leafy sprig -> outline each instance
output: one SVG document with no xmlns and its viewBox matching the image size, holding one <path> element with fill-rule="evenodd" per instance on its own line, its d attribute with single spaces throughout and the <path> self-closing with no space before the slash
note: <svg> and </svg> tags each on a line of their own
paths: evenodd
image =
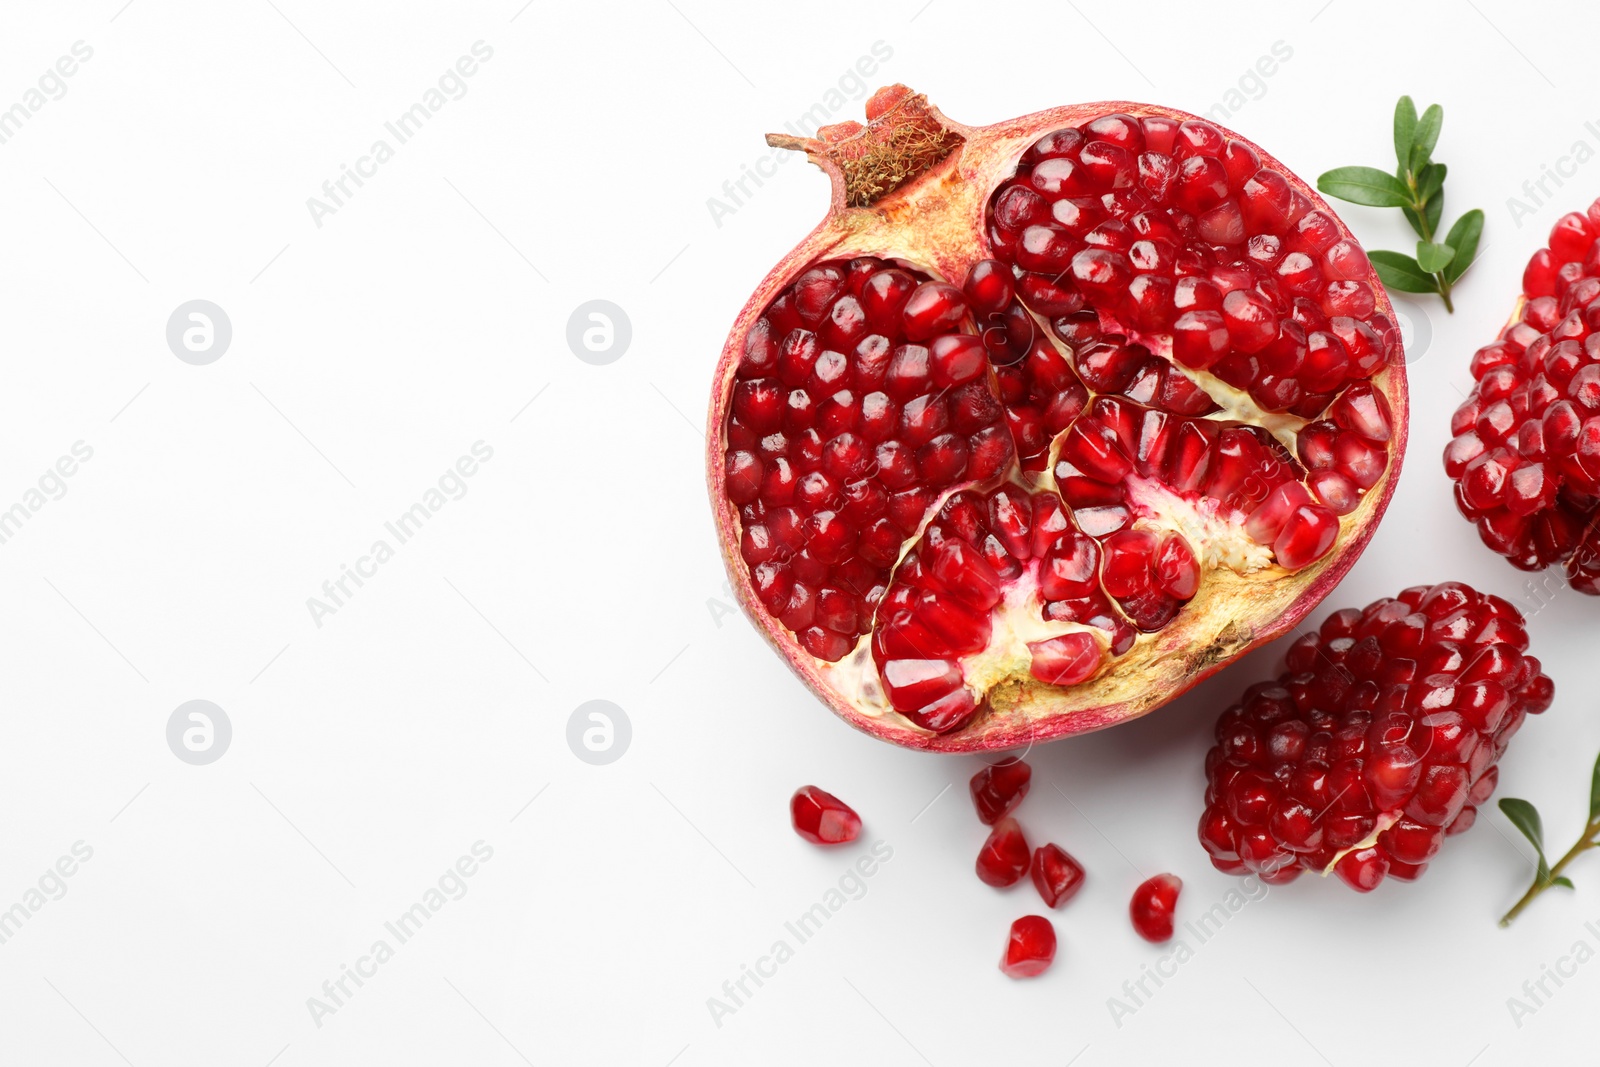
<svg viewBox="0 0 1600 1067">
<path fill-rule="evenodd" d="M 1475 259 L 1485 217 L 1479 208 L 1466 212 L 1453 224 L 1441 242 L 1436 239 L 1442 220 L 1447 166 L 1431 159 L 1442 127 L 1442 108 L 1434 103 L 1419 116 L 1410 96 L 1402 96 L 1395 107 L 1393 133 L 1398 166 L 1393 174 L 1373 167 L 1349 166 L 1328 171 L 1318 178 L 1317 187 L 1324 194 L 1367 206 L 1398 207 L 1419 237 L 1414 256 L 1386 250 L 1373 251 L 1368 255 L 1384 285 L 1404 292 L 1440 295 L 1448 312 L 1453 312 L 1451 290 Z"/>
<path fill-rule="evenodd" d="M 1597 759 L 1591 780 L 1588 822 L 1578 842 L 1552 866 L 1548 861 L 1544 850 L 1542 820 L 1534 804 L 1519 798 L 1504 798 L 1499 801 L 1500 809 L 1534 846 L 1537 856 L 1535 877 L 1528 890 L 1500 921 L 1502 927 L 1507 926 L 1544 890 L 1557 885 L 1569 889 L 1574 888 L 1573 883 L 1562 873 L 1572 861 L 1588 850 L 1600 847 L 1600 759 Z"/>
</svg>

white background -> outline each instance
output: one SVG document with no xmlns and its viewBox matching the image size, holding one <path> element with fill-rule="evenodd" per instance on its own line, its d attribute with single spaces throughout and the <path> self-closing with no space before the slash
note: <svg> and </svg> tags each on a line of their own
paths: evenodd
<svg viewBox="0 0 1600 1067">
<path fill-rule="evenodd" d="M 1583 50 L 1600 18 L 1581 5 L 1405 5 L 1344 0 L 1242 5 L 1016 4 L 970 11 L 949 0 L 767 7 L 696 0 L 608 4 L 314 5 L 303 0 L 98 0 L 80 5 L 9 5 L 0 17 L 0 109 L 82 39 L 94 55 L 1 149 L 0 508 L 11 506 L 79 439 L 95 454 L 0 550 L 5 742 L 0 754 L 0 909 L 14 904 L 80 839 L 94 854 L 0 949 L 0 1063 L 98 1065 L 973 1063 L 1519 1064 L 1591 1050 L 1600 965 L 1589 963 L 1518 1027 L 1506 1001 L 1581 940 L 1600 949 L 1600 861 L 1575 864 L 1576 893 L 1549 893 L 1507 932 L 1493 922 L 1527 883 L 1528 849 L 1496 810 L 1446 847 L 1422 882 L 1362 895 L 1309 877 L 1248 904 L 1132 1014 L 1115 1021 L 1107 1001 L 1163 956 L 1128 928 L 1125 901 L 1142 876 L 1170 869 L 1186 879 L 1179 917 L 1195 919 L 1237 883 L 1211 870 L 1195 838 L 1211 722 L 1247 683 L 1276 671 L 1281 648 L 1265 648 L 1146 720 L 1031 753 L 1036 783 L 1018 815 L 1034 841 L 1057 840 L 1089 868 L 1088 888 L 1055 918 L 1062 950 L 1043 979 L 1013 983 L 995 969 L 1010 920 L 1042 908 L 1030 886 L 992 891 L 970 873 L 983 834 L 964 792 L 979 759 L 915 756 L 853 732 L 824 711 L 730 607 L 702 484 L 702 411 L 725 330 L 754 284 L 821 216 L 828 191 L 819 173 L 795 159 L 718 226 L 706 201 L 768 152 L 760 136 L 813 107 L 880 40 L 893 52 L 873 81 L 911 83 L 958 120 L 980 124 L 1071 101 L 1128 97 L 1208 112 L 1280 40 L 1294 53 L 1227 121 L 1303 174 L 1390 159 L 1389 114 L 1400 92 L 1445 105 L 1446 217 L 1485 208 L 1485 257 L 1460 288 L 1457 314 L 1411 302 L 1413 426 L 1405 473 L 1381 531 L 1328 606 L 1360 605 L 1413 583 L 1462 578 L 1531 607 L 1527 578 L 1487 551 L 1456 513 L 1438 460 L 1474 348 L 1492 338 L 1548 225 L 1600 191 L 1595 161 L 1520 221 L 1507 202 L 1581 140 L 1600 148 Z M 1555 707 L 1527 725 L 1502 766 L 1501 793 L 1537 801 L 1559 852 L 1579 829 L 1600 728 L 1592 703 L 1598 604 L 1561 588 L 1531 620 L 1533 646 L 1558 684 Z M 495 450 L 467 487 L 319 629 L 305 606 L 479 439 Z M 495 50 L 454 100 L 319 229 L 305 205 L 480 39 Z M 719 1027 L 706 1007 L 876 840 L 894 849 L 865 890 Z M 480 839 L 494 858 L 320 1027 L 306 1005 Z M 867 820 L 860 845 L 823 852 L 789 831 L 787 796 L 808 781 L 839 793 Z M 176 360 L 163 336 L 172 309 L 200 297 L 227 310 L 232 347 L 209 367 Z M 610 766 L 581 763 L 565 741 L 569 714 L 591 699 L 613 700 L 632 720 L 632 745 Z M 225 708 L 235 736 L 220 761 L 190 767 L 166 747 L 168 715 L 197 697 Z M 565 342 L 568 315 L 591 298 L 616 302 L 632 320 L 632 345 L 605 367 L 579 361 Z M 1341 212 L 1370 247 L 1409 247 L 1398 213 L 1350 207 Z"/>
</svg>

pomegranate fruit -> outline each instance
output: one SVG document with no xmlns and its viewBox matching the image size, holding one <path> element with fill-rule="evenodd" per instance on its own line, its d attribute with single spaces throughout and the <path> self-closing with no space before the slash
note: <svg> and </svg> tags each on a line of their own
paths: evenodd
<svg viewBox="0 0 1600 1067">
<path fill-rule="evenodd" d="M 1305 870 L 1335 873 L 1358 891 L 1371 891 L 1387 876 L 1409 881 L 1420 876 L 1446 836 L 1468 830 L 1497 783 L 1497 762 L 1527 714 L 1543 712 L 1551 703 L 1554 687 L 1528 649 L 1522 617 L 1512 604 L 1457 583 L 1414 587 L 1360 609 L 1339 610 L 1290 646 L 1283 675 L 1252 687 L 1220 717 L 1206 764 L 1208 784 L 1199 837 L 1217 869 L 1230 873 L 1256 872 L 1268 884 L 1288 883 Z"/>
<path fill-rule="evenodd" d="M 1049 843 L 1037 849 L 1034 853 L 1030 870 L 1033 882 L 1048 907 L 1055 909 L 1068 902 L 1082 887 L 1085 877 L 1085 871 L 1075 858 L 1055 844 Z"/>
<path fill-rule="evenodd" d="M 981 128 L 957 124 L 901 85 L 869 98 L 867 122 L 824 127 L 815 139 L 769 136 L 770 145 L 803 150 L 833 181 L 829 216 L 761 283 L 734 324 L 716 372 L 709 418 L 707 479 L 732 584 L 747 613 L 808 685 L 853 726 L 904 746 L 949 751 L 995 750 L 1099 728 L 1146 713 L 1302 618 L 1343 575 L 1369 539 L 1393 489 L 1407 433 L 1404 363 L 1388 300 L 1358 243 L 1317 194 L 1265 152 L 1213 124 L 1171 109 L 1121 102 L 1066 106 Z"/>
<path fill-rule="evenodd" d="M 1130 902 L 1130 917 L 1135 931 L 1146 940 L 1155 943 L 1162 943 L 1172 939 L 1174 932 L 1174 919 L 1177 900 L 1182 887 L 1182 880 L 1168 872 L 1150 878 L 1137 887 Z"/>
<path fill-rule="evenodd" d="M 797 790 L 791 799 L 791 816 L 793 825 L 798 835 L 815 844 L 828 845 L 845 843 L 855 840 L 859 834 L 862 824 L 860 817 L 854 810 L 831 794 L 816 787 L 807 785 Z"/>
<path fill-rule="evenodd" d="M 1523 275 L 1523 290 L 1511 319 L 1496 340 L 1476 351 L 1471 364 L 1475 385 L 1452 419 L 1453 438 L 1444 453 L 1446 472 L 1455 483 L 1455 499 L 1462 514 L 1475 523 L 1484 543 L 1522 570 L 1539 570 L 1563 562 L 1569 584 L 1581 592 L 1600 596 L 1600 533 L 1595 532 L 1600 509 L 1600 332 L 1600 200 L 1583 212 L 1563 216 L 1551 230 L 1548 246 L 1535 252 Z"/>
<path fill-rule="evenodd" d="M 970 790 L 980 821 L 987 825 L 992 825 L 1015 809 L 1027 793 L 1031 780 L 1031 766 L 1018 759 L 1007 759 L 998 764 L 984 767 L 970 780 Z"/>
<path fill-rule="evenodd" d="M 1006 949 L 1000 964 L 1001 971 L 1012 978 L 1034 977 L 1048 969 L 1054 959 L 1057 945 L 1055 931 L 1049 919 L 1035 914 L 1016 919 L 1011 927 Z"/>
<path fill-rule="evenodd" d="M 1017 820 L 1008 816 L 997 822 L 980 850 L 976 863 L 976 869 L 979 879 L 992 886 L 1003 888 L 1016 884 L 1027 874 L 1030 862 L 1029 848 Z"/>
</svg>

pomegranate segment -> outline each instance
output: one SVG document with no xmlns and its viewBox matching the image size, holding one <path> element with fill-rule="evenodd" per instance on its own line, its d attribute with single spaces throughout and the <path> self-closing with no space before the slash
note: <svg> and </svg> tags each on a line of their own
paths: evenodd
<svg viewBox="0 0 1600 1067">
<path fill-rule="evenodd" d="M 855 840 L 859 834 L 862 822 L 858 814 L 834 795 L 810 785 L 799 788 L 791 799 L 791 820 L 797 833 L 814 844 L 827 845 L 846 843 Z"/>
<path fill-rule="evenodd" d="M 1155 943 L 1163 943 L 1173 938 L 1175 909 L 1182 884 L 1181 879 L 1171 874 L 1160 874 L 1145 881 L 1137 887 L 1130 902 L 1130 917 L 1135 931 L 1146 940 Z"/>
<path fill-rule="evenodd" d="M 1001 971 L 1011 978 L 1024 978 L 1037 976 L 1049 968 L 1055 956 L 1057 945 L 1055 931 L 1048 918 L 1031 914 L 1015 920 L 1011 927 L 1006 948 L 1000 963 Z"/>
<path fill-rule="evenodd" d="M 1584 212 L 1570 213 L 1554 224 L 1547 247 L 1536 252 L 1526 267 L 1518 309 L 1497 340 L 1477 350 L 1471 364 L 1475 385 L 1452 419 L 1453 438 L 1444 453 L 1446 473 L 1455 483 L 1455 498 L 1461 513 L 1476 524 L 1484 543 L 1522 570 L 1538 570 L 1563 562 L 1568 583 L 1580 592 L 1600 596 L 1600 395 L 1600 240 L 1599 200 Z"/>
<path fill-rule="evenodd" d="M 735 584 L 747 608 L 800 674 L 853 724 L 906 745 L 953 750 L 1001 748 L 1112 724 L 1155 707 L 1238 654 L 1295 623 L 1353 562 L 1385 506 L 1405 439 L 1403 360 L 1387 301 L 1358 245 L 1312 190 L 1253 147 L 1207 122 L 1141 105 L 1070 107 L 980 129 L 955 125 L 901 86 L 871 99 L 867 123 L 825 128 L 816 141 L 773 140 L 806 151 L 835 178 L 835 212 L 756 295 L 730 340 L 713 409 L 711 486 Z"/>
<path fill-rule="evenodd" d="M 959 481 L 986 481 L 1007 470 L 1013 455 L 979 337 L 958 332 L 970 315 L 958 290 L 870 256 L 806 270 L 769 308 L 746 337 L 725 429 L 727 499 L 738 507 L 743 531 L 739 548 L 762 604 L 809 653 L 823 660 L 841 660 L 867 629 L 904 540 L 915 533 L 938 491 Z"/>
<path fill-rule="evenodd" d="M 1358 891 L 1371 891 L 1387 876 L 1408 881 L 1420 876 L 1447 836 L 1469 829 L 1497 782 L 1497 762 L 1527 714 L 1542 713 L 1552 702 L 1553 686 L 1531 654 L 1521 615 L 1508 602 L 1458 583 L 1415 587 L 1361 609 L 1340 610 L 1290 646 L 1285 671 L 1276 681 L 1253 686 L 1220 717 L 1206 764 L 1208 784 L 1199 837 L 1216 867 L 1231 874 L 1254 872 L 1271 885 L 1291 881 L 1304 870 L 1334 873 Z"/>
<path fill-rule="evenodd" d="M 1018 759 L 1007 759 L 998 764 L 986 766 L 974 775 L 970 782 L 970 791 L 980 822 L 992 826 L 1001 818 L 1011 813 L 1026 795 L 1031 783 L 1031 766 Z"/>
</svg>

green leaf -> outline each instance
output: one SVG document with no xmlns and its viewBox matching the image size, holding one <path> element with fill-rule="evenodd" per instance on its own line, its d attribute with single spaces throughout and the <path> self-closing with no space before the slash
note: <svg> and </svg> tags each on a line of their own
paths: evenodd
<svg viewBox="0 0 1600 1067">
<path fill-rule="evenodd" d="M 1445 238 L 1445 243 L 1455 250 L 1455 255 L 1444 272 L 1446 280 L 1452 284 L 1461 277 L 1472 264 L 1475 258 L 1484 222 L 1484 213 L 1478 209 L 1472 209 L 1456 221 Z M 1600 761 L 1597 761 L 1595 782 L 1591 800 L 1591 820 L 1600 813 Z"/>
<path fill-rule="evenodd" d="M 1551 879 L 1551 884 L 1562 886 L 1569 889 L 1575 889 L 1574 885 L 1564 874 Z"/>
<path fill-rule="evenodd" d="M 1407 94 L 1399 98 L 1394 112 L 1393 133 L 1397 160 L 1403 169 L 1408 165 L 1414 140 L 1418 117 L 1414 102 Z"/>
<path fill-rule="evenodd" d="M 1589 820 L 1592 824 L 1600 815 L 1600 759 L 1597 759 L 1592 777 Z"/>
<path fill-rule="evenodd" d="M 1429 234 L 1437 234 L 1440 226 L 1444 201 L 1442 190 L 1437 194 L 1427 201 L 1424 208 L 1424 217 L 1427 223 Z"/>
<path fill-rule="evenodd" d="M 1455 254 L 1455 250 L 1447 245 L 1443 245 L 1419 240 L 1417 244 L 1417 262 L 1422 271 L 1430 274 L 1439 273 L 1451 260 Z"/>
<path fill-rule="evenodd" d="M 1542 869 L 1544 864 L 1544 849 L 1542 835 L 1542 821 L 1536 808 L 1528 801 L 1518 798 L 1507 797 L 1500 800 L 1497 804 L 1507 817 L 1524 835 L 1534 846 L 1539 857 Z"/>
<path fill-rule="evenodd" d="M 1441 192 L 1447 171 L 1446 165 L 1439 163 L 1428 163 L 1418 177 L 1418 199 L 1425 202 L 1437 194 Z"/>
<path fill-rule="evenodd" d="M 1399 179 L 1385 172 L 1370 167 L 1353 166 L 1337 168 L 1318 177 L 1317 187 L 1322 193 L 1359 204 L 1383 207 L 1398 207 L 1410 203 L 1409 191 Z"/>
<path fill-rule="evenodd" d="M 1415 128 L 1411 153 L 1409 162 L 1414 172 L 1419 171 L 1431 158 L 1431 154 L 1436 146 L 1442 124 L 1442 108 L 1436 104 L 1427 108 L 1422 114 Z"/>
<path fill-rule="evenodd" d="M 1369 258 L 1383 283 L 1391 289 L 1414 293 L 1435 293 L 1439 292 L 1436 280 L 1428 273 L 1423 271 L 1415 259 L 1398 252 L 1380 250 L 1369 253 Z"/>
</svg>

